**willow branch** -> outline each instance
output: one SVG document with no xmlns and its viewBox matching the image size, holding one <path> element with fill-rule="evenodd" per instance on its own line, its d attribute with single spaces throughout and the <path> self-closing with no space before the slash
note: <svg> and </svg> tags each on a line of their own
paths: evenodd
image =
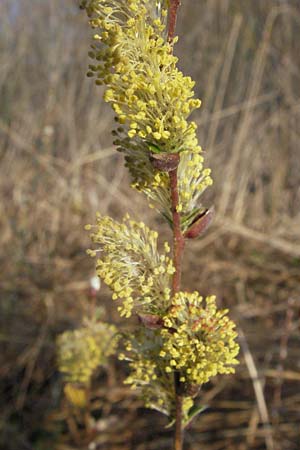
<svg viewBox="0 0 300 450">
<path fill-rule="evenodd" d="M 173 296 L 180 291 L 182 264 L 182 260 L 185 242 L 181 229 L 180 213 L 178 211 L 179 200 L 178 181 L 178 177 L 177 168 L 169 172 L 171 196 L 171 203 L 173 223 L 173 262 L 175 269 L 172 281 L 172 296 Z M 182 412 L 182 404 L 183 400 L 181 392 L 180 374 L 178 371 L 174 373 L 174 384 L 176 399 L 176 416 L 175 429 L 174 450 L 182 450 L 183 442 Z"/>
<path fill-rule="evenodd" d="M 171 41 L 174 37 L 177 19 L 178 7 L 179 9 L 180 4 L 180 0 L 170 0 L 169 15 L 168 35 L 168 40 Z"/>
<path fill-rule="evenodd" d="M 182 259 L 185 241 L 183 235 L 181 231 L 181 224 L 180 213 L 177 211 L 179 203 L 178 178 L 177 172 L 177 168 L 169 173 L 170 180 L 171 200 L 171 204 L 173 224 L 173 261 L 175 269 L 176 270 L 173 276 L 172 283 L 172 296 L 173 296 L 180 291 L 181 276 L 182 268 Z"/>
</svg>

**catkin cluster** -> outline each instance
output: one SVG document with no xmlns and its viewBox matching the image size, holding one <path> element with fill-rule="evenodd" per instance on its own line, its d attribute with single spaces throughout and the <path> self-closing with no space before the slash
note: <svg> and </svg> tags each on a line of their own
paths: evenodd
<svg viewBox="0 0 300 450">
<path fill-rule="evenodd" d="M 190 239 L 196 233 L 190 229 L 202 218 L 201 194 L 212 182 L 209 169 L 203 167 L 203 151 L 197 142 L 196 123 L 190 120 L 191 113 L 200 106 L 200 100 L 194 98 L 194 82 L 179 70 L 173 49 L 176 39 L 169 41 L 166 30 L 168 0 L 82 0 L 82 6 L 86 11 L 95 34 L 89 55 L 93 60 L 87 76 L 95 77 L 95 83 L 104 87 L 104 99 L 112 105 L 117 125 L 113 132 L 118 150 L 124 153 L 126 165 L 132 177 L 132 187 L 144 192 L 150 201 L 150 205 L 160 210 L 169 225 L 174 227 L 169 173 L 164 161 L 176 161 L 179 200 L 177 205 L 182 235 Z M 130 372 L 125 382 L 140 391 L 146 405 L 167 414 L 172 421 L 176 414 L 174 376 L 179 375 L 183 402 L 183 426 L 193 417 L 194 392 L 215 375 L 233 373 L 239 348 L 236 339 L 235 325 L 227 316 L 228 310 L 218 310 L 214 295 L 203 300 L 199 293 L 180 292 L 172 296 L 171 281 L 175 269 L 169 256 L 170 248 L 166 241 L 159 251 L 158 234 L 143 223 L 132 220 L 127 214 L 121 223 L 107 216 L 97 215 L 96 225 L 88 225 L 94 247 L 89 253 L 97 259 L 96 268 L 98 275 L 111 290 L 113 300 L 118 301 L 119 314 L 127 319 L 133 315 L 139 317 L 140 325 L 133 333 L 124 333 L 119 358 L 128 361 Z M 94 371 L 116 349 L 115 329 L 104 323 L 62 334 L 58 341 L 60 368 L 69 381 L 88 382 Z"/>
</svg>

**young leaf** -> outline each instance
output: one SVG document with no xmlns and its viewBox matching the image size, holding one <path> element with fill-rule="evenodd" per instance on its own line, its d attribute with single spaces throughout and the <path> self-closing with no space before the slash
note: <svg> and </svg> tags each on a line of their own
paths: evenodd
<svg viewBox="0 0 300 450">
<path fill-rule="evenodd" d="M 147 142 L 147 144 L 149 148 L 149 149 L 152 153 L 156 153 L 157 154 L 162 152 L 162 150 L 156 145 L 149 142 Z"/>
<path fill-rule="evenodd" d="M 202 405 L 196 406 L 196 405 L 192 407 L 188 415 L 188 419 L 186 421 L 185 420 L 184 427 L 187 427 L 192 421 L 194 419 L 200 414 L 205 411 L 209 407 L 206 405 Z"/>
</svg>

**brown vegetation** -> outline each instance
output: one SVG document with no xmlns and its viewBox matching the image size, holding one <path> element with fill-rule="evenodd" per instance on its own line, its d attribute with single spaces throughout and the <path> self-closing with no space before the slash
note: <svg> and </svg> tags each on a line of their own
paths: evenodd
<svg viewBox="0 0 300 450">
<path fill-rule="evenodd" d="M 120 363 L 113 364 L 97 378 L 91 394 L 94 424 L 87 414 L 74 412 L 63 398 L 62 382 L 55 365 L 55 336 L 63 330 L 78 326 L 83 315 L 93 310 L 95 299 L 91 293 L 90 279 L 94 274 L 94 262 L 85 253 L 89 240 L 83 226 L 93 220 L 96 209 L 119 219 L 126 211 L 169 233 L 147 206 L 145 199 L 128 189 L 128 177 L 121 158 L 112 147 L 112 114 L 101 98 L 101 90 L 85 79 L 89 38 L 85 17 L 72 0 L 2 0 L 0 4 L 0 174 L 0 244 L 0 310 L 1 386 L 0 447 L 6 450 L 135 449 L 169 449 L 172 436 L 169 430 L 160 430 L 167 421 L 156 413 L 145 411 L 132 392 L 122 385 L 125 370 Z M 180 65 L 197 80 L 197 93 L 204 103 L 195 118 L 199 125 L 199 139 L 205 149 L 208 163 L 213 169 L 214 187 L 206 198 L 206 206 L 215 205 L 216 213 L 214 224 L 202 239 L 186 249 L 189 265 L 185 269 L 183 284 L 190 289 L 198 288 L 204 294 L 217 293 L 220 304 L 229 306 L 240 328 L 241 362 L 236 375 L 217 380 L 204 387 L 202 401 L 211 407 L 192 425 L 185 448 L 192 450 L 299 450 L 300 397 L 299 322 L 300 300 L 300 39 L 300 9 L 298 1 L 183 0 L 178 22 Z M 116 321 L 108 291 L 102 286 L 95 303 L 107 305 L 107 320 Z"/>
</svg>

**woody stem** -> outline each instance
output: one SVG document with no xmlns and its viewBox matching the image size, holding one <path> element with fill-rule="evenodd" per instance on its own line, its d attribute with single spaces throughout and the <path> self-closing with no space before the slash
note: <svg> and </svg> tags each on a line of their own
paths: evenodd
<svg viewBox="0 0 300 450">
<path fill-rule="evenodd" d="M 181 276 L 182 268 L 182 260 L 185 243 L 184 237 L 181 230 L 180 215 L 178 211 L 179 202 L 178 177 L 177 168 L 169 172 L 171 196 L 171 203 L 173 223 L 173 262 L 175 269 L 172 281 L 172 297 L 180 291 Z M 176 399 L 176 414 L 175 429 L 174 450 L 182 450 L 183 442 L 182 411 L 182 404 L 183 400 L 181 391 L 180 374 L 177 370 L 174 374 L 174 383 Z"/>
<path fill-rule="evenodd" d="M 169 15 L 168 34 L 168 40 L 171 41 L 174 37 L 176 25 L 178 9 L 180 5 L 180 0 L 171 0 L 169 10 Z"/>
</svg>

